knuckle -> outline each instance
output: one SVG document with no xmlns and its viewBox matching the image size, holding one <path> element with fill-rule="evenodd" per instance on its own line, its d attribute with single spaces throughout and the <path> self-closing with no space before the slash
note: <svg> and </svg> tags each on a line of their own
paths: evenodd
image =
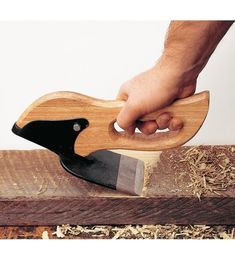
<svg viewBox="0 0 235 254">
<path fill-rule="evenodd" d="M 147 128 L 143 128 L 142 131 L 142 133 L 146 135 L 150 135 L 154 133 L 151 129 Z"/>
<path fill-rule="evenodd" d="M 156 120 L 157 123 L 162 130 L 162 128 L 166 128 L 170 125 L 169 124 L 171 117 L 168 113 L 164 113 L 160 115 Z"/>
<path fill-rule="evenodd" d="M 156 123 L 154 122 L 145 122 L 143 125 L 141 130 L 142 132 L 143 133 L 147 135 L 151 135 L 151 134 L 155 133 L 158 127 Z"/>
<path fill-rule="evenodd" d="M 120 86 L 119 93 L 128 93 L 128 92 L 129 88 L 128 90 L 129 86 L 128 82 L 126 82 L 124 83 Z"/>
<path fill-rule="evenodd" d="M 138 117 L 139 117 L 145 114 L 146 113 L 145 111 L 145 107 L 141 101 L 141 100 L 129 98 L 131 99 L 128 101 L 128 105 L 127 105 L 129 110 L 131 113 L 132 114 L 137 116 Z"/>
<path fill-rule="evenodd" d="M 129 91 L 127 83 L 125 83 L 121 85 L 118 92 L 117 99 L 126 100 L 127 100 L 129 95 Z"/>
<path fill-rule="evenodd" d="M 172 130 L 178 130 L 182 128 L 183 126 L 183 122 L 178 118 L 173 118 L 170 123 L 169 129 Z"/>
</svg>

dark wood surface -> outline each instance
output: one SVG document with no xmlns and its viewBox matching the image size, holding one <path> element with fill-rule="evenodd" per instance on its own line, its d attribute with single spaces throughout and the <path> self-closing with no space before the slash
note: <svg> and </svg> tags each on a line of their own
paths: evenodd
<svg viewBox="0 0 235 254">
<path fill-rule="evenodd" d="M 63 170 L 59 163 L 57 156 L 47 150 L 39 150 L 21 151 L 17 150 L 0 151 L 0 225 L 37 225 L 78 224 L 83 225 L 116 224 L 218 224 L 235 224 L 235 187 L 231 187 L 219 194 L 211 193 L 207 194 L 199 200 L 188 187 L 191 181 L 187 176 L 187 169 L 179 167 L 179 160 L 181 156 L 189 147 L 183 147 L 165 151 L 161 155 L 148 169 L 148 176 L 142 196 L 131 196 L 84 181 L 73 176 Z M 235 162 L 235 155 L 228 153 L 231 163 Z M 224 151 L 225 147 L 219 146 L 213 149 Z M 182 171 L 186 173 L 185 177 L 181 177 Z M 159 157 L 152 153 L 151 157 Z"/>
</svg>

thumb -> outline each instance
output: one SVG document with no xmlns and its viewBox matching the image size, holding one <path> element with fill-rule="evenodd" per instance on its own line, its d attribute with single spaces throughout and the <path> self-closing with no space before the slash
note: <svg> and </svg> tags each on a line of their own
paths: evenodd
<svg viewBox="0 0 235 254">
<path fill-rule="evenodd" d="M 142 112 L 140 107 L 139 106 L 140 104 L 135 103 L 129 96 L 124 106 L 121 110 L 117 117 L 117 122 L 119 126 L 123 129 L 129 134 L 131 135 L 134 134 L 136 126 L 136 120 L 138 120 L 141 115 L 142 117 L 143 112 Z"/>
</svg>

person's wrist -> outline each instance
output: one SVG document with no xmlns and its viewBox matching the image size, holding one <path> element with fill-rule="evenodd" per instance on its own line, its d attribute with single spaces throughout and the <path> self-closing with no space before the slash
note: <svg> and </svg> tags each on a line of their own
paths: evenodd
<svg viewBox="0 0 235 254">
<path fill-rule="evenodd" d="M 178 57 L 174 57 L 174 56 L 165 51 L 159 59 L 156 65 L 156 68 L 159 68 L 163 70 L 173 77 L 181 82 L 186 83 L 197 79 L 198 76 L 203 67 L 203 63 L 199 63 L 195 64 L 192 60 L 188 59 L 187 60 L 182 57 L 183 58 Z"/>
</svg>

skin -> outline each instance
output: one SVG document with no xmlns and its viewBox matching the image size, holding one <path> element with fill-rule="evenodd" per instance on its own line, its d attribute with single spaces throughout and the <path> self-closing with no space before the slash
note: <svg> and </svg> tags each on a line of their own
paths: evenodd
<svg viewBox="0 0 235 254">
<path fill-rule="evenodd" d="M 196 89 L 197 79 L 200 73 L 207 63 L 210 57 L 223 37 L 234 21 L 172 21 L 169 26 L 164 45 L 164 49 L 162 54 L 155 65 L 150 69 L 140 74 L 123 84 L 120 88 L 117 98 L 126 101 L 125 105 L 117 117 L 117 122 L 119 126 L 131 135 L 135 132 L 136 127 L 143 133 L 147 135 L 155 133 L 157 129 L 162 129 L 169 128 L 169 130 L 177 130 L 182 128 L 183 124 L 180 119 L 172 118 L 166 113 L 161 115 L 154 121 L 139 122 L 138 119 L 147 114 L 151 113 L 171 104 L 174 100 L 187 97 L 193 95 Z"/>
</svg>

